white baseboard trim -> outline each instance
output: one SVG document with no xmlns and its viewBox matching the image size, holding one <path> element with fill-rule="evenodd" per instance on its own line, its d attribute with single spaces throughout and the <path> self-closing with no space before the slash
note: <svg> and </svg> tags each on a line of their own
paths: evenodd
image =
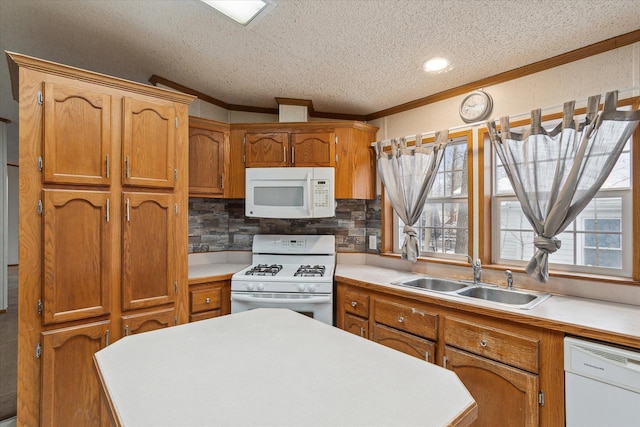
<svg viewBox="0 0 640 427">
<path fill-rule="evenodd" d="M 0 427 L 15 427 L 16 425 L 16 417 L 13 417 L 8 419 L 2 420 L 0 422 Z"/>
</svg>

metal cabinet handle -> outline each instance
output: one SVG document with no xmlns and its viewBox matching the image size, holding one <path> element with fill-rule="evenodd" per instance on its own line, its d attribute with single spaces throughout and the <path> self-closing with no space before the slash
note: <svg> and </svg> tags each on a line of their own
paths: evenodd
<svg viewBox="0 0 640 427">
<path fill-rule="evenodd" d="M 428 351 L 426 352 L 425 353 L 425 361 L 428 362 L 429 362 L 429 355 L 430 355 Z"/>
<path fill-rule="evenodd" d="M 130 172 L 129 155 L 125 156 L 125 177 L 128 178 L 130 177 Z"/>
<path fill-rule="evenodd" d="M 208 296 L 206 299 L 205 297 L 205 303 L 208 304 L 212 301 L 211 300 Z"/>
<path fill-rule="evenodd" d="M 351 303 L 352 307 L 356 308 L 354 307 L 356 307 L 358 303 L 356 301 L 352 301 Z"/>
<path fill-rule="evenodd" d="M 480 342 L 480 344 L 482 347 L 486 347 L 487 345 L 487 341 L 486 339 L 482 339 Z"/>
<path fill-rule="evenodd" d="M 398 322 L 401 323 L 403 323 L 404 319 L 402 316 L 399 316 L 398 318 Z"/>
<path fill-rule="evenodd" d="M 361 331 L 360 335 L 361 337 L 365 337 L 365 332 L 364 327 L 360 327 L 360 333 Z"/>
<path fill-rule="evenodd" d="M 295 149 L 293 146 L 291 149 L 291 163 L 294 164 L 295 164 Z"/>
<path fill-rule="evenodd" d="M 448 359 L 446 356 L 443 356 L 443 368 L 446 368 L 447 363 Z"/>
</svg>

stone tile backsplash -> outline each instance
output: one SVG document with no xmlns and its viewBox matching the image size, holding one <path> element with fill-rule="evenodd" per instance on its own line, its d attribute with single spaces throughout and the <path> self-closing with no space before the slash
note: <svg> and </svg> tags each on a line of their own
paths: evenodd
<svg viewBox="0 0 640 427">
<path fill-rule="evenodd" d="M 369 235 L 375 235 L 379 249 L 381 241 L 381 202 L 379 196 L 376 200 L 337 199 L 336 216 L 332 218 L 304 219 L 282 219 L 248 218 L 244 215 L 244 199 L 211 199 L 189 198 L 189 253 L 236 250 L 241 251 L 250 250 L 254 234 L 332 234 L 336 236 L 336 252 L 371 253 L 379 252 L 368 248 Z"/>
</svg>

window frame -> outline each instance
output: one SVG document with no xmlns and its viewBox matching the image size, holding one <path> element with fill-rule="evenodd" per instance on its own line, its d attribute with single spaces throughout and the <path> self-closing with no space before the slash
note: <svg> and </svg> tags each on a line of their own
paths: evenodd
<svg viewBox="0 0 640 427">
<path fill-rule="evenodd" d="M 524 266 L 505 265 L 493 261 L 493 239 L 495 238 L 493 230 L 493 213 L 494 203 L 493 174 L 494 170 L 493 149 L 486 126 L 477 130 L 478 142 L 478 168 L 481 172 L 478 177 L 478 237 L 479 254 L 484 268 L 501 269 L 509 268 L 515 271 L 524 271 Z M 549 271 L 549 277 L 565 277 L 599 281 L 605 278 L 610 282 L 637 284 L 640 280 L 640 262 L 634 260 L 640 259 L 640 126 L 638 126 L 632 135 L 631 154 L 631 205 L 632 216 L 631 220 L 633 233 L 632 241 L 631 270 L 630 276 L 608 275 L 604 273 L 585 273 L 574 270 L 568 271 L 558 269 L 551 265 Z M 640 97 L 633 97 L 618 101 L 618 107 L 629 106 L 634 110 L 640 108 Z M 562 119 L 562 112 L 543 115 L 542 122 Z M 530 125 L 530 118 L 511 122 L 511 128 Z M 586 108 L 576 109 L 575 115 L 585 114 Z"/>
<path fill-rule="evenodd" d="M 474 186 L 473 171 L 474 173 L 473 137 L 474 133 L 472 128 L 451 132 L 448 136 L 448 140 L 466 139 L 467 149 L 467 206 L 468 216 L 467 231 L 468 241 L 467 245 L 470 256 L 474 245 L 474 232 L 475 226 L 474 203 Z M 381 218 L 382 228 L 382 255 L 396 257 L 400 257 L 400 253 L 395 251 L 399 237 L 396 232 L 398 228 L 397 216 L 394 212 L 382 186 L 381 188 L 382 212 Z M 467 262 L 466 255 L 456 254 L 448 254 L 428 252 L 429 253 L 421 253 L 417 260 L 444 263 L 454 263 Z M 423 138 L 423 144 L 427 144 L 435 142 L 435 136 Z M 441 201 L 445 198 L 437 198 Z M 454 201 L 459 199 L 450 199 Z"/>
</svg>

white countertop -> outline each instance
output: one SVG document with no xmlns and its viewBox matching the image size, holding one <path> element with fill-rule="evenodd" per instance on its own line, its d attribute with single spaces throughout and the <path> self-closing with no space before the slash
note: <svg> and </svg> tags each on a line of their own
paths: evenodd
<svg viewBox="0 0 640 427">
<path fill-rule="evenodd" d="M 117 420 L 124 426 L 288 426 L 409 426 L 418 425 L 441 426 L 475 417 L 475 402 L 454 373 L 288 310 L 276 309 L 257 309 L 249 311 L 125 337 L 95 354 L 96 365 Z"/>
<path fill-rule="evenodd" d="M 336 278 L 342 278 L 397 289 L 409 295 L 422 296 L 436 298 L 440 301 L 462 304 L 472 307 L 480 307 L 496 311 L 497 315 L 505 315 L 514 314 L 526 323 L 543 327 L 561 330 L 565 332 L 609 341 L 640 348 L 640 307 L 636 306 L 575 297 L 555 295 L 530 310 L 498 306 L 494 303 L 393 285 L 391 283 L 398 280 L 420 274 L 368 265 L 358 265 L 338 264 L 335 273 Z"/>
</svg>

